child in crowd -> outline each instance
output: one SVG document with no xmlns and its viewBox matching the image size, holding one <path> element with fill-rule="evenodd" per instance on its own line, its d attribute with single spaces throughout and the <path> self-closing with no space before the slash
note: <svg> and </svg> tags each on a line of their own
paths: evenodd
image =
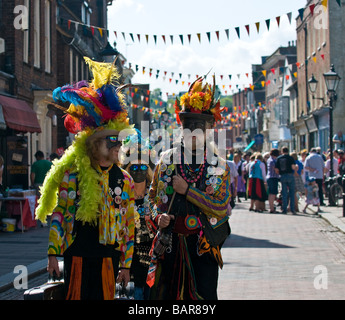
<svg viewBox="0 0 345 320">
<path fill-rule="evenodd" d="M 319 189 L 317 184 L 315 178 L 309 178 L 306 188 L 306 205 L 303 211 L 303 213 L 306 213 L 306 208 L 307 210 L 308 205 L 312 204 L 313 205 L 317 205 L 318 207 L 318 211 L 316 212 L 320 212 L 320 200 L 318 195 L 318 191 Z"/>
</svg>

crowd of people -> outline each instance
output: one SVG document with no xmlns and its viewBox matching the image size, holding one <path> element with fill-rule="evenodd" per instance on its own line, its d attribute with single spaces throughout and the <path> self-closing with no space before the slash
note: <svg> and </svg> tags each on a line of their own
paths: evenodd
<svg viewBox="0 0 345 320">
<path fill-rule="evenodd" d="M 319 147 L 311 148 L 309 152 L 305 149 L 298 153 L 294 152 L 289 153 L 289 149 L 284 146 L 281 150 L 273 149 L 269 152 L 264 153 L 258 152 L 253 153 L 249 152 L 242 153 L 240 150 L 231 150 L 227 156 L 227 162 L 232 169 L 232 184 L 231 188 L 233 192 L 232 200 L 234 208 L 236 201 L 241 202 L 241 197 L 251 200 L 249 211 L 261 212 L 268 211 L 271 213 L 277 212 L 277 206 L 281 206 L 281 212 L 285 214 L 290 211 L 294 214 L 301 211 L 305 213 L 309 205 L 313 205 L 318 207 L 318 212 L 321 212 L 320 206 L 325 206 L 324 199 L 326 192 L 325 183 L 330 176 L 331 166 L 330 153 L 324 154 Z M 333 176 L 345 174 L 345 155 L 342 149 L 333 150 Z M 299 207 L 299 200 L 304 196 L 306 205 L 303 209 Z M 268 208 L 266 208 L 266 202 L 268 199 Z"/>
</svg>

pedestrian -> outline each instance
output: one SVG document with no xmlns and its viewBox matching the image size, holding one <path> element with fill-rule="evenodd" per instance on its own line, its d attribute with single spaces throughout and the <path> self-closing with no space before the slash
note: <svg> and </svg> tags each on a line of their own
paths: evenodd
<svg viewBox="0 0 345 320">
<path fill-rule="evenodd" d="M 61 255 L 64 259 L 64 280 L 67 300 L 113 300 L 115 296 L 115 280 L 126 286 L 130 278 L 129 272 L 132 260 L 134 239 L 134 182 L 130 175 L 119 167 L 118 153 L 121 145 L 122 129 L 131 129 L 126 108 L 125 98 L 121 91 L 122 87 L 115 86 L 114 81 L 120 76 L 112 64 L 94 62 L 90 59 L 84 58 L 94 76 L 91 83 L 84 81 L 58 88 L 53 91 L 53 99 L 71 102 L 64 122 L 66 129 L 71 133 L 76 134 L 75 140 L 60 159 L 55 162 L 43 184 L 42 193 L 36 213 L 37 219 L 45 222 L 48 215 L 52 214 L 49 238 L 47 271 L 51 274 L 55 271 L 59 277 L 59 272 L 57 257 Z"/>
<path fill-rule="evenodd" d="M 323 201 L 323 177 L 325 164 L 322 158 L 319 154 L 317 154 L 316 148 L 312 148 L 310 151 L 310 155 L 306 158 L 305 168 L 308 170 L 308 174 L 309 178 L 315 178 L 319 189 L 320 206 L 325 206 L 324 202 Z"/>
<path fill-rule="evenodd" d="M 308 178 L 308 172 L 305 167 L 306 157 L 307 159 L 308 153 L 307 149 L 303 149 L 300 154 L 301 158 L 300 160 L 303 166 L 303 170 L 301 176 L 302 180 L 305 186 Z"/>
<path fill-rule="evenodd" d="M 130 272 L 134 285 L 134 300 L 148 300 L 150 295 L 150 287 L 146 284 L 146 280 L 149 267 L 151 261 L 150 252 L 154 236 L 155 236 L 154 228 L 150 224 L 150 213 L 148 197 L 149 187 L 152 181 L 153 173 L 148 161 L 150 158 L 150 149 L 148 141 L 142 140 L 140 132 L 137 130 L 137 134 L 129 136 L 124 143 L 123 148 L 127 159 L 135 158 L 122 167 L 130 174 L 134 181 L 134 193 L 136 217 L 135 222 L 134 250 Z"/>
<path fill-rule="evenodd" d="M 270 210 L 270 213 L 275 213 L 276 209 L 274 205 L 278 191 L 279 174 L 276 173 L 275 168 L 276 160 L 279 155 L 279 150 L 277 149 L 272 149 L 270 153 L 270 156 L 267 161 L 267 172 L 266 179 L 267 177 L 268 194 L 268 198 Z"/>
<path fill-rule="evenodd" d="M 303 213 L 306 213 L 306 210 L 309 205 L 313 205 L 318 207 L 318 211 L 316 212 L 320 212 L 320 205 L 319 192 L 319 188 L 316 182 L 316 179 L 312 177 L 310 177 L 308 183 L 307 182 L 306 195 L 306 204 L 304 210 L 303 208 Z"/>
<path fill-rule="evenodd" d="M 345 175 L 345 152 L 342 150 L 338 150 L 339 157 L 338 162 L 338 172 L 341 176 Z"/>
<path fill-rule="evenodd" d="M 302 162 L 298 160 L 298 157 L 296 152 L 292 152 L 291 155 L 292 157 L 295 161 L 295 170 L 294 174 L 295 184 L 295 212 L 299 212 L 299 205 L 298 207 L 299 200 L 305 192 L 305 189 L 303 181 L 301 176 L 303 172 L 303 166 Z"/>
<path fill-rule="evenodd" d="M 44 155 L 42 151 L 38 150 L 35 154 L 36 161 L 32 164 L 31 169 L 30 180 L 32 185 L 36 191 L 37 198 L 38 197 L 40 197 L 40 188 L 42 185 L 46 176 L 48 171 L 50 170 L 52 163 L 48 160 L 44 159 Z"/>
<path fill-rule="evenodd" d="M 282 213 L 287 214 L 288 201 L 290 198 L 290 209 L 293 214 L 295 214 L 295 181 L 294 177 L 295 163 L 294 159 L 289 155 L 289 150 L 287 147 L 283 147 L 281 151 L 283 153 L 277 158 L 275 172 L 280 175 L 280 180 L 282 188 Z"/>
<path fill-rule="evenodd" d="M 231 191 L 231 200 L 230 202 L 231 208 L 232 210 L 235 206 L 237 194 L 238 179 L 239 177 L 238 171 L 234 162 L 230 160 L 227 160 L 227 163 L 229 167 L 230 173 Z"/>
<path fill-rule="evenodd" d="M 340 129 L 333 137 L 334 149 L 339 150 L 339 149 L 344 150 L 345 146 L 345 133 L 344 135 Z"/>
<path fill-rule="evenodd" d="M 266 171 L 264 162 L 261 153 L 256 153 L 254 161 L 250 164 L 249 171 L 249 178 L 248 195 L 251 200 L 254 200 L 255 208 L 255 212 L 259 212 L 262 213 L 264 209 L 264 204 L 268 197 L 267 192 Z M 252 205 L 248 211 L 253 211 Z"/>
<path fill-rule="evenodd" d="M 152 263 L 149 270 L 147 282 L 151 286 L 151 299 L 177 300 L 194 299 L 216 300 L 217 296 L 218 274 L 223 265 L 221 253 L 221 248 L 225 240 L 230 233 L 227 211 L 231 197 L 230 190 L 230 173 L 226 160 L 217 156 L 218 152 L 209 145 L 210 139 L 205 134 L 214 127 L 215 122 L 221 121 L 219 100 L 215 101 L 215 82 L 212 86 L 207 84 L 203 85 L 202 78 L 198 78 L 190 87 L 187 93 L 175 102 L 176 118 L 178 123 L 182 125 L 182 143 L 177 144 L 171 149 L 162 154 L 160 161 L 156 167 L 149 195 L 152 211 L 152 217 L 159 230 L 154 241 L 152 253 Z M 194 130 L 197 134 L 190 135 Z"/>
<path fill-rule="evenodd" d="M 236 167 L 237 173 L 238 171 L 237 188 L 237 200 L 239 203 L 241 202 L 240 197 L 245 197 L 246 190 L 245 188 L 245 184 L 244 173 L 242 170 L 242 162 L 243 164 L 241 157 L 239 153 L 234 153 L 234 159 L 233 161 Z"/>
<path fill-rule="evenodd" d="M 249 175 L 246 168 L 248 164 L 250 161 L 251 152 L 246 152 L 243 158 L 244 160 L 242 164 L 242 175 L 244 180 L 245 186 L 245 194 L 244 196 L 246 201 L 247 199 L 247 186 Z"/>
<path fill-rule="evenodd" d="M 335 176 L 338 174 L 338 170 L 339 162 L 338 163 L 339 155 L 338 150 L 334 150 L 333 153 L 333 176 Z M 330 157 L 330 153 L 327 154 L 327 159 L 325 163 L 325 175 L 326 179 L 330 177 L 331 162 Z"/>
</svg>

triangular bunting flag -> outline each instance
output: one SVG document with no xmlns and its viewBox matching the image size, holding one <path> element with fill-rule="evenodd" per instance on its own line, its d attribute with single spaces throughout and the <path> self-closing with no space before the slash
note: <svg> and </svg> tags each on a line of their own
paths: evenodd
<svg viewBox="0 0 345 320">
<path fill-rule="evenodd" d="M 311 4 L 309 7 L 311 15 L 312 15 L 313 17 L 314 13 L 315 4 Z"/>
<path fill-rule="evenodd" d="M 183 44 L 183 35 L 179 35 L 181 42 L 182 46 Z"/>
<path fill-rule="evenodd" d="M 132 40 L 133 43 L 134 41 L 133 34 L 131 33 L 129 33 L 130 36 Z"/>
<path fill-rule="evenodd" d="M 70 29 L 71 24 L 71 20 L 68 20 L 68 29 Z"/>
<path fill-rule="evenodd" d="M 103 37 L 103 32 L 102 28 L 98 28 L 99 32 L 101 37 Z"/>
<path fill-rule="evenodd" d="M 266 70 L 263 70 L 261 71 L 265 78 L 266 78 Z"/>
<path fill-rule="evenodd" d="M 217 38 L 218 42 L 219 40 L 219 31 L 215 31 Z"/>
<path fill-rule="evenodd" d="M 315 63 L 316 63 L 317 58 L 315 57 L 312 58 Z"/>
<path fill-rule="evenodd" d="M 125 35 L 125 33 L 123 31 L 122 33 L 124 40 L 126 40 Z"/>
<path fill-rule="evenodd" d="M 171 44 L 173 44 L 173 35 L 170 35 Z"/>
<path fill-rule="evenodd" d="M 153 35 L 155 44 L 157 44 L 157 35 Z"/>
<path fill-rule="evenodd" d="M 292 74 L 295 76 L 293 77 L 297 78 L 298 73 L 296 72 Z"/>
<path fill-rule="evenodd" d="M 250 33 L 250 29 L 249 25 L 245 25 L 246 31 L 247 29 L 248 37 Z"/>
<path fill-rule="evenodd" d="M 292 14 L 292 12 L 288 12 L 290 13 L 287 13 L 287 16 L 290 24 L 291 24 Z"/>
<path fill-rule="evenodd" d="M 206 32 L 209 42 L 210 42 L 210 32 Z"/>
<path fill-rule="evenodd" d="M 229 39 L 229 29 L 225 29 L 225 31 L 228 41 Z"/>
<path fill-rule="evenodd" d="M 149 37 L 149 35 L 145 35 L 146 39 L 147 44 L 148 43 Z"/>
<path fill-rule="evenodd" d="M 273 67 L 270 71 L 275 75 L 275 69 Z"/>
<path fill-rule="evenodd" d="M 328 4 L 328 0 L 322 0 L 321 3 L 324 8 L 325 11 L 326 9 Z"/>
<path fill-rule="evenodd" d="M 238 36 L 239 39 L 240 37 L 240 28 L 239 27 L 235 27 L 236 32 Z"/>
<path fill-rule="evenodd" d="M 280 16 L 277 16 L 276 19 L 278 27 L 279 27 L 280 23 Z"/>
<path fill-rule="evenodd" d="M 230 73 L 229 78 L 231 82 L 232 75 Z"/>
<path fill-rule="evenodd" d="M 165 35 L 162 35 L 162 36 L 164 43 L 165 44 L 166 44 L 166 40 Z"/>
<path fill-rule="evenodd" d="M 94 28 L 95 27 L 91 26 L 91 32 L 94 37 Z"/>
<path fill-rule="evenodd" d="M 270 25 L 270 19 L 266 19 L 268 20 L 265 20 L 267 28 L 268 32 L 269 31 Z"/>
<path fill-rule="evenodd" d="M 201 43 L 201 34 L 199 33 L 197 33 L 197 36 L 199 40 L 199 43 Z"/>
<path fill-rule="evenodd" d="M 321 54 L 321 57 L 324 61 L 325 55 L 324 54 Z"/>
<path fill-rule="evenodd" d="M 336 1 L 341 8 L 341 0 L 336 0 Z"/>
<path fill-rule="evenodd" d="M 260 23 L 261 22 L 256 22 L 255 25 L 256 25 L 257 33 L 259 33 Z"/>
<path fill-rule="evenodd" d="M 305 8 L 301 8 L 297 11 L 299 12 L 299 16 L 301 20 L 302 21 L 303 21 L 304 9 Z"/>
<path fill-rule="evenodd" d="M 191 34 L 188 34 L 187 36 L 189 41 L 189 45 L 191 41 Z"/>
<path fill-rule="evenodd" d="M 137 34 L 138 40 L 140 43 L 140 34 Z"/>
<path fill-rule="evenodd" d="M 117 33 L 118 32 L 114 31 L 114 34 L 117 39 Z"/>
</svg>

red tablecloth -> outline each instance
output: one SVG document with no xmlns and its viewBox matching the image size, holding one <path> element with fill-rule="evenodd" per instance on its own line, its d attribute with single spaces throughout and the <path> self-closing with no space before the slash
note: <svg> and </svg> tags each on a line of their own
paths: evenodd
<svg viewBox="0 0 345 320">
<path fill-rule="evenodd" d="M 25 198 L 25 200 L 21 198 L 17 200 L 12 197 L 8 199 L 1 199 L 2 202 L 6 201 L 6 209 L 9 216 L 17 219 L 18 223 L 17 224 L 17 229 L 22 229 L 22 225 L 20 207 L 20 201 L 22 204 L 22 213 L 24 229 L 28 229 L 37 226 L 34 213 L 37 206 L 37 196 L 29 196 Z M 17 218 L 19 215 L 19 219 Z"/>
</svg>

